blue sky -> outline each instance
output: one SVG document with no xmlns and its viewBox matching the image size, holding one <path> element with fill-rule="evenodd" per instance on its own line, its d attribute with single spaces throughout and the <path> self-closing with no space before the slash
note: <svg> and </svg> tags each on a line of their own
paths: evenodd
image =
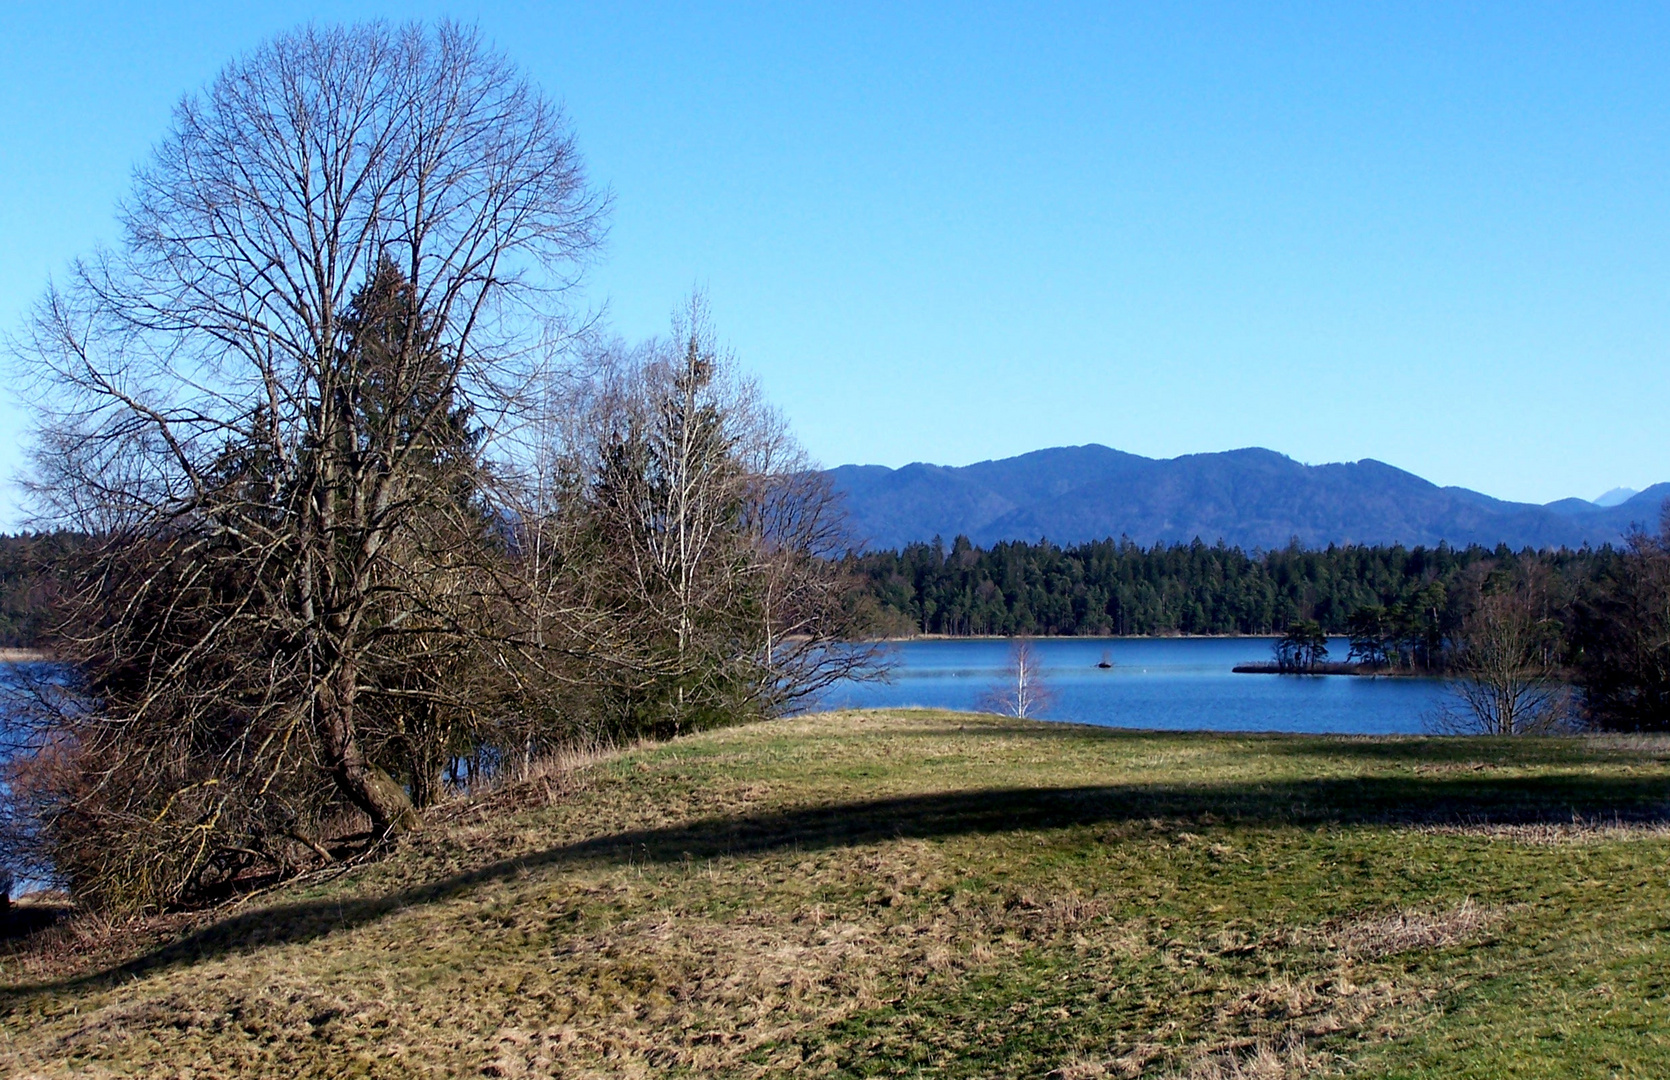
<svg viewBox="0 0 1670 1080">
<path fill-rule="evenodd" d="M 1154 457 L 1262 444 L 1308 462 L 1378 458 L 1437 481 L 1537 502 L 1670 478 L 1670 10 L 1661 5 L 1543 5 L 761 6 L 490 4 L 86 4 L 8 3 L 0 28 L 0 325 L 13 330 L 52 273 L 115 232 L 111 210 L 180 99 L 243 49 L 303 20 L 450 15 L 475 22 L 566 107 L 593 177 L 615 193 L 611 239 L 586 293 L 628 337 L 657 333 L 693 285 L 707 289 L 720 330 L 823 463 L 965 462 L 1092 440 Z M 0 470 L 16 470 L 24 413 L 0 405 Z M 11 497 L 0 501 L 0 526 L 18 520 Z"/>
</svg>

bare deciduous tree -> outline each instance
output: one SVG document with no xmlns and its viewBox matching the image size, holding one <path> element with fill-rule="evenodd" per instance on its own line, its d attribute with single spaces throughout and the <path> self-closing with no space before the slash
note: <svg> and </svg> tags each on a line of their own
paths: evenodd
<svg viewBox="0 0 1670 1080">
<path fill-rule="evenodd" d="M 987 710 L 1021 718 L 1036 716 L 1051 706 L 1054 696 L 1045 681 L 1041 657 L 1032 642 L 1022 637 L 1012 640 L 1007 664 L 1001 681 L 981 698 L 981 707 Z"/>
<path fill-rule="evenodd" d="M 1562 631 L 1553 611 L 1546 568 L 1531 563 L 1517 570 L 1510 579 L 1481 584 L 1472 609 L 1464 618 L 1454 644 L 1453 680 L 1450 685 L 1456 704 L 1440 711 L 1437 726 L 1446 731 L 1502 735 L 1549 733 L 1567 728 L 1571 719 L 1571 693 L 1560 666 Z"/>
<path fill-rule="evenodd" d="M 89 818 L 79 835 L 125 829 L 130 844 L 54 852 L 57 864 L 144 902 L 173 897 L 221 861 L 258 853 L 273 834 L 299 835 L 332 799 L 363 814 L 380 835 L 410 820 L 413 797 L 378 754 L 414 734 L 366 724 L 418 715 L 391 702 L 424 704 L 435 723 L 453 723 L 469 703 L 443 681 L 484 639 L 503 585 L 488 569 L 504 532 L 486 505 L 494 440 L 516 415 L 558 328 L 551 318 L 598 238 L 605 200 L 589 188 L 562 114 L 467 28 L 367 25 L 283 34 L 227 67 L 201 96 L 187 98 L 123 209 L 124 243 L 76 265 L 67 284 L 48 293 L 16 355 L 35 380 L 43 407 L 34 490 L 43 518 L 100 538 L 64 648 L 88 675 L 87 695 L 64 717 L 83 765 L 76 787 L 56 794 L 59 821 Z M 397 663 L 405 678 L 375 677 Z"/>
<path fill-rule="evenodd" d="M 1606 730 L 1659 731 L 1670 729 L 1670 503 L 1666 503 L 1657 535 L 1636 531 L 1595 592 L 1578 609 L 1574 636 L 1578 655 L 1577 673 L 1589 722 Z"/>
<path fill-rule="evenodd" d="M 569 607 L 592 611 L 590 659 L 593 684 L 604 686 L 618 726 L 631 732 L 676 732 L 738 719 L 780 714 L 841 678 L 861 676 L 876 669 L 877 649 L 855 642 L 851 582 L 834 559 L 844 542 L 841 511 L 827 480 L 815 472 L 779 417 L 716 344 L 700 295 L 676 319 L 672 337 L 606 356 L 586 401 L 567 411 L 577 420 L 562 439 L 566 492 L 556 513 L 564 522 L 561 588 L 575 599 Z"/>
</svg>

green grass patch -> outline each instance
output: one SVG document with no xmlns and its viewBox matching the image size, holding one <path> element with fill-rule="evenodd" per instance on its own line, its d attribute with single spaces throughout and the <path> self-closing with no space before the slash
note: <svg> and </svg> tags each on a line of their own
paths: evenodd
<svg viewBox="0 0 1670 1080">
<path fill-rule="evenodd" d="M 5 957 L 0 974 L 0 1071 L 25 1075 L 546 1076 L 1174 1076 L 1670 1076 L 1670 743 L 1651 740 L 1374 739 L 1127 732 L 914 710 L 824 715 L 709 733 L 623 754 L 441 812 L 394 856 L 329 882 L 296 885 L 213 915 L 107 934 L 82 926 Z"/>
</svg>

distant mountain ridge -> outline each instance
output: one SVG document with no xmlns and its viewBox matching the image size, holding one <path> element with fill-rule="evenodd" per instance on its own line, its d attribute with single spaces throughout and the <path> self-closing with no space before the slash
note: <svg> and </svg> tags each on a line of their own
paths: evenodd
<svg viewBox="0 0 1670 1080">
<path fill-rule="evenodd" d="M 1575 497 L 1544 505 L 1508 502 L 1459 487 L 1443 487 L 1376 460 L 1310 466 L 1261 447 L 1156 460 L 1092 444 L 1053 448 L 957 468 L 918 463 L 898 468 L 846 465 L 826 473 L 845 500 L 855 537 L 868 549 L 897 548 L 911 542 L 965 535 L 982 547 L 999 541 L 1048 539 L 1063 545 L 1123 536 L 1143 545 L 1200 540 L 1249 548 L 1280 548 L 1295 539 L 1305 546 L 1382 543 L 1549 547 L 1616 544 L 1634 524 L 1655 530 L 1670 483 L 1657 484 L 1610 508 Z"/>
</svg>

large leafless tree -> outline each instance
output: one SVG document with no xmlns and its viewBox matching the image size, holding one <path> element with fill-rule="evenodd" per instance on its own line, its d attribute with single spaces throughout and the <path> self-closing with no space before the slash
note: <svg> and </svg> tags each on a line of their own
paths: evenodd
<svg viewBox="0 0 1670 1080">
<path fill-rule="evenodd" d="M 45 299 L 17 352 L 43 404 L 34 491 L 44 519 L 100 537 L 64 647 L 82 662 L 90 684 L 70 722 L 83 769 L 59 797 L 58 812 L 124 820 L 139 838 L 124 851 L 55 852 L 139 896 L 168 898 L 227 848 L 333 798 L 363 813 L 381 834 L 410 820 L 412 793 L 377 761 L 377 746 L 404 736 L 390 727 L 368 737 L 367 718 L 459 715 L 438 677 L 485 637 L 476 631 L 506 599 L 501 578 L 483 569 L 508 530 L 481 495 L 493 483 L 492 450 L 526 404 L 561 325 L 554 319 L 599 237 L 606 200 L 588 185 L 563 114 L 468 28 L 371 25 L 304 29 L 273 39 L 227 67 L 201 95 L 186 98 L 122 210 L 123 242 L 82 262 Z M 370 678 L 398 661 L 400 678 Z M 429 709 L 391 708 L 397 697 Z"/>
</svg>

